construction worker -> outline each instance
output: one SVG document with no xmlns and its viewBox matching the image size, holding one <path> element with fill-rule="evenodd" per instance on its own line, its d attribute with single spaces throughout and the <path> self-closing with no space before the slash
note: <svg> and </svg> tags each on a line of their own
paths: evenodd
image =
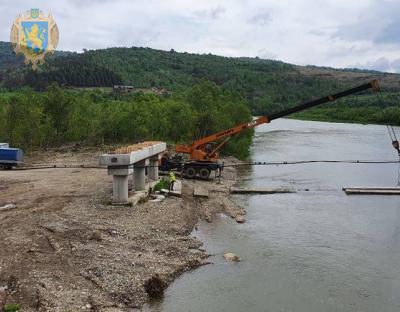
<svg viewBox="0 0 400 312">
<path fill-rule="evenodd" d="M 176 182 L 176 177 L 173 171 L 170 171 L 169 176 L 169 183 L 170 181 L 169 190 L 172 191 L 173 191 L 174 187 L 174 183 Z"/>
<path fill-rule="evenodd" d="M 393 140 L 392 143 L 393 147 L 396 149 L 400 156 L 400 145 L 398 140 Z"/>
</svg>

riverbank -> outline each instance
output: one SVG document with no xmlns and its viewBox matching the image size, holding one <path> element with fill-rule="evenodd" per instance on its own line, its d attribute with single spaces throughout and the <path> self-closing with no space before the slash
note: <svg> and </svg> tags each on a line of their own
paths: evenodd
<svg viewBox="0 0 400 312">
<path fill-rule="evenodd" d="M 237 182 L 236 169 L 229 167 L 224 170 L 221 181 L 183 181 L 182 198 L 168 198 L 161 202 L 146 202 L 134 207 L 116 207 L 108 205 L 112 189 L 112 180 L 103 169 L 50 169 L 27 171 L 0 171 L 0 206 L 11 203 L 16 205 L 15 209 L 0 212 L 0 291 L 0 307 L 7 303 L 21 304 L 23 311 L 127 311 L 141 306 L 152 297 L 159 294 L 181 273 L 208 263 L 208 256 L 200 241 L 195 238 L 196 224 L 201 219 L 211 222 L 217 213 L 223 213 L 233 218 L 246 213 L 229 199 L 228 189 Z M 28 165 L 43 162 L 54 164 L 78 164 L 97 165 L 98 155 L 92 151 L 73 152 L 66 150 L 35 154 L 27 158 Z M 209 199 L 196 199 L 192 196 L 195 185 L 209 190 Z M 225 162 L 237 162 L 232 157 Z"/>
<path fill-rule="evenodd" d="M 331 106 L 327 105 L 298 113 L 291 117 L 288 118 L 306 121 L 316 121 L 337 123 L 368 124 L 385 125 L 389 124 L 395 126 L 400 126 L 400 108 L 396 105 L 383 107 L 379 106 L 351 107 L 349 102 L 344 101 L 345 103 L 340 106 L 336 105 Z M 350 106 L 346 107 L 346 102 Z"/>
</svg>

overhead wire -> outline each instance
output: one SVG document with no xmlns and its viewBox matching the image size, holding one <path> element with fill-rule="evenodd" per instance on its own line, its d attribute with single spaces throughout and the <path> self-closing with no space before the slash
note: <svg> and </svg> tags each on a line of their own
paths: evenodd
<svg viewBox="0 0 400 312">
<path fill-rule="evenodd" d="M 386 125 L 389 133 L 390 138 L 392 142 L 391 142 L 394 148 L 397 150 L 399 159 L 398 162 L 399 166 L 398 164 L 397 181 L 397 186 L 400 186 L 400 153 L 399 142 L 397 138 L 396 133 L 393 126 L 388 124 Z M 380 93 L 381 92 L 375 92 L 376 96 L 379 100 L 383 102 L 383 98 Z"/>
<path fill-rule="evenodd" d="M 254 166 L 272 166 L 295 165 L 305 164 L 322 163 L 335 163 L 358 164 L 395 164 L 399 162 L 396 160 L 298 160 L 296 161 L 284 161 L 264 162 L 260 161 L 254 162 L 227 163 L 223 163 L 223 167 L 231 167 Z M 24 167 L 19 167 L 12 169 L 15 170 L 25 171 L 32 170 L 57 169 L 99 169 L 104 170 L 108 167 L 101 166 L 97 166 L 81 164 L 68 165 L 62 164 L 64 165 L 49 165 L 36 165 Z M 147 168 L 160 167 L 158 166 L 137 166 L 131 165 L 127 167 L 143 168 Z M 125 168 L 127 166 L 120 166 L 121 168 Z"/>
<path fill-rule="evenodd" d="M 300 160 L 296 161 L 287 161 L 265 162 L 260 162 L 262 161 L 254 162 L 249 162 L 230 164 L 224 164 L 224 167 L 228 167 L 249 166 L 265 166 L 296 165 L 301 164 L 324 163 L 336 163 L 359 164 L 390 164 L 397 163 L 397 161 L 391 160 Z"/>
<path fill-rule="evenodd" d="M 397 185 L 400 186 L 400 153 L 399 142 L 397 138 L 396 133 L 393 126 L 391 125 L 387 125 L 387 127 L 389 134 L 390 138 L 392 142 L 393 147 L 397 150 L 399 159 L 398 163 L 399 163 L 397 175 Z"/>
<path fill-rule="evenodd" d="M 392 142 L 397 141 L 397 139 L 395 131 L 393 126 L 391 125 L 387 125 L 387 127 L 390 137 L 392 141 Z"/>
</svg>

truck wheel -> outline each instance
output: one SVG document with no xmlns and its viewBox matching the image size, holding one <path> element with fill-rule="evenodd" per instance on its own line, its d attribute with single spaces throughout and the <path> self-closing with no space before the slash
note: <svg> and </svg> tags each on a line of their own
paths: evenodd
<svg viewBox="0 0 400 312">
<path fill-rule="evenodd" d="M 196 176 L 196 171 L 193 167 L 189 167 L 184 170 L 184 174 L 187 178 L 192 179 Z"/>
<path fill-rule="evenodd" d="M 200 168 L 199 174 L 201 178 L 201 179 L 208 180 L 211 172 L 208 168 L 202 168 L 201 170 Z"/>
</svg>

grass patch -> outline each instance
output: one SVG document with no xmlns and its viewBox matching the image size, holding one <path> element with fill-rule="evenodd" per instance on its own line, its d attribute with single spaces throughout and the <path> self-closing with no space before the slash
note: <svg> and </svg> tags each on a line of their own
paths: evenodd
<svg viewBox="0 0 400 312">
<path fill-rule="evenodd" d="M 21 306 L 18 304 L 6 304 L 4 307 L 4 311 L 7 312 L 16 312 L 21 311 Z"/>
<path fill-rule="evenodd" d="M 154 191 L 160 191 L 161 189 L 165 189 L 169 190 L 170 184 L 170 182 L 164 179 L 161 180 L 161 181 L 157 183 L 154 187 Z"/>
</svg>

